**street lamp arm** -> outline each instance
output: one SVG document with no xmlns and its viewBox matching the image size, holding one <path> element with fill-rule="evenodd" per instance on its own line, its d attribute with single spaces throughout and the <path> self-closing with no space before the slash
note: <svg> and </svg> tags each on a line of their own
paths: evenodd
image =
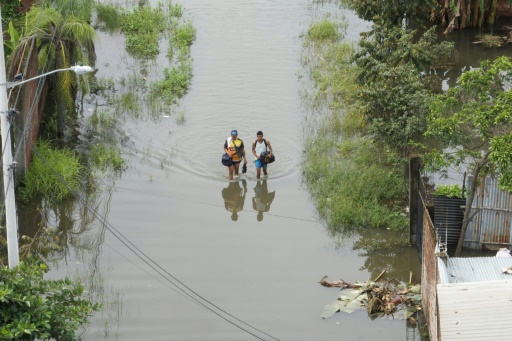
<svg viewBox="0 0 512 341">
<path fill-rule="evenodd" d="M 94 71 L 93 70 L 93 68 L 89 66 L 82 66 L 78 65 L 68 68 L 66 68 L 54 70 L 38 76 L 25 80 L 18 82 L 7 84 L 7 89 L 9 89 L 37 79 L 42 78 L 55 73 L 65 71 L 73 71 L 77 74 L 79 75 Z"/>
</svg>

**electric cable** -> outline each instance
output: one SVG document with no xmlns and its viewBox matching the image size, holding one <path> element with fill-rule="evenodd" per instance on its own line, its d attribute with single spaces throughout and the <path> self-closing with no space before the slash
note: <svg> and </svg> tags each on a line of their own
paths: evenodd
<svg viewBox="0 0 512 341">
<path fill-rule="evenodd" d="M 204 297 L 200 295 L 159 265 L 155 261 L 136 246 L 105 219 L 99 215 L 95 208 L 91 207 L 86 201 L 84 201 L 80 194 L 67 183 L 62 177 L 44 158 L 39 152 L 34 144 L 28 138 L 26 142 L 30 144 L 32 149 L 45 165 L 49 167 L 52 171 L 63 184 L 81 201 L 83 205 L 87 206 L 98 220 L 122 243 L 139 258 L 170 283 L 187 296 L 229 323 L 251 335 L 263 341 L 264 339 L 252 332 L 228 319 L 187 292 L 174 283 L 157 269 L 158 268 L 169 276 L 185 288 L 201 299 L 225 314 L 253 329 L 275 340 L 280 340 L 235 317 L 211 302 Z M 25 124 L 22 136 L 25 138 L 29 128 Z M 8 186 L 12 185 L 12 176 L 8 185 Z M 30 118 L 32 115 L 34 110 L 30 110 Z M 16 157 L 21 149 L 19 148 L 16 153 Z M 21 130 L 16 124 L 11 124 L 14 126 Z M 139 252 L 134 251 L 133 248 Z M 18 96 L 16 103 L 18 102 Z M 10 131 L 8 135 L 9 138 Z"/>
<path fill-rule="evenodd" d="M 260 340 L 265 341 L 265 339 L 259 336 L 227 318 L 214 309 L 203 303 L 206 302 L 228 316 L 258 332 L 267 336 L 277 341 L 281 340 L 267 333 L 234 316 L 213 303 L 192 289 L 180 280 L 166 270 L 134 244 L 98 213 L 96 209 L 88 204 L 77 191 L 68 184 L 62 177 L 47 161 L 32 142 L 28 141 L 31 146 L 33 151 L 40 159 L 56 176 L 79 200 L 82 204 L 90 209 L 93 214 L 114 236 L 140 259 L 166 280 L 187 296 L 222 319 L 236 327 Z M 192 293 L 198 297 L 197 298 L 170 280 L 167 276 L 171 277 L 175 281 Z M 162 272 L 168 275 L 162 274 Z"/>
</svg>

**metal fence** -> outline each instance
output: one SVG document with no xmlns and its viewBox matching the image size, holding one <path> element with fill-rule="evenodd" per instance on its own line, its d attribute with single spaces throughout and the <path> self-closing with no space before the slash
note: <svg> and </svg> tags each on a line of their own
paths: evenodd
<svg viewBox="0 0 512 341">
<path fill-rule="evenodd" d="M 480 181 L 477 190 L 476 196 L 470 209 L 478 211 L 468 226 L 465 235 L 464 247 L 479 250 L 496 250 L 501 247 L 508 247 L 512 245 L 512 194 L 498 189 L 498 180 L 488 177 Z M 471 178 L 468 178 L 467 182 L 469 190 Z"/>
</svg>

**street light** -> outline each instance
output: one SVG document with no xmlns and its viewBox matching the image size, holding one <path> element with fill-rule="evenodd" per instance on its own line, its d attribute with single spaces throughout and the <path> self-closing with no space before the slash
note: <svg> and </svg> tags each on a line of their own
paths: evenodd
<svg viewBox="0 0 512 341">
<path fill-rule="evenodd" d="M 47 76 L 51 74 L 63 71 L 73 71 L 79 75 L 94 71 L 90 66 L 81 66 L 79 65 L 68 68 L 54 70 L 27 80 L 7 84 L 5 67 L 3 35 L 2 25 L 0 25 L 0 120 L 2 143 L 3 182 L 4 188 L 7 237 L 8 259 L 9 268 L 15 268 L 19 263 L 18 237 L 14 189 L 14 174 L 13 172 L 14 166 L 12 158 L 11 139 L 9 138 L 10 124 L 8 117 L 8 106 L 7 89 Z M 0 14 L 0 22 L 1 20 L 1 12 Z"/>
<path fill-rule="evenodd" d="M 54 70 L 32 78 L 18 82 L 7 84 L 6 78 L 2 31 L 0 26 L 0 121 L 2 144 L 3 180 L 5 200 L 8 258 L 9 267 L 13 268 L 19 264 L 19 256 L 18 237 L 14 189 L 14 178 L 13 174 L 14 166 L 12 157 L 11 140 L 9 137 L 10 125 L 10 121 L 8 118 L 8 108 L 7 89 L 59 72 L 66 71 L 74 71 L 78 76 L 95 70 L 92 67 L 79 65 L 68 68 Z"/>
<path fill-rule="evenodd" d="M 29 79 L 16 82 L 7 83 L 7 89 L 35 80 L 44 77 L 48 76 L 48 75 L 63 71 L 74 71 L 77 75 L 81 75 L 87 73 L 95 71 L 92 67 L 88 66 L 77 65 L 67 68 L 59 69 L 51 71 L 46 73 Z"/>
</svg>

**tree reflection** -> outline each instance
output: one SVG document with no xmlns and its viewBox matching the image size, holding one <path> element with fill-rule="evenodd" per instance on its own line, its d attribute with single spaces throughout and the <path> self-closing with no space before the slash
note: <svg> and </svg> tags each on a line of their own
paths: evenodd
<svg viewBox="0 0 512 341">
<path fill-rule="evenodd" d="M 55 243 L 57 247 L 48 247 L 43 244 L 42 252 L 37 253 L 46 261 L 52 263 L 57 269 L 63 260 L 67 266 L 67 271 L 74 271 L 74 277 L 83 284 L 90 301 L 101 303 L 105 308 L 101 315 L 94 317 L 97 325 L 104 326 L 106 335 L 112 331 L 117 332 L 122 312 L 122 297 L 120 293 L 111 288 L 106 287 L 104 275 L 101 271 L 100 263 L 107 225 L 107 221 L 113 189 L 111 188 L 101 195 L 99 191 L 80 192 L 81 197 L 59 202 L 54 202 L 48 199 L 38 198 L 29 203 L 19 207 L 19 218 L 20 234 L 39 240 L 41 232 L 46 229 L 51 232 L 51 240 L 42 240 L 46 243 Z"/>
<path fill-rule="evenodd" d="M 388 280 L 409 281 L 410 273 L 412 270 L 412 282 L 419 282 L 421 277 L 421 264 L 417 248 L 413 246 L 409 246 L 409 237 L 407 232 L 396 232 L 385 229 L 357 230 L 351 229 L 346 229 L 340 232 L 332 228 L 328 228 L 328 233 L 333 239 L 337 248 L 346 247 L 352 245 L 352 250 L 360 250 L 359 256 L 365 257 L 364 264 L 361 269 L 369 272 L 372 279 L 376 279 L 382 271 L 386 271 L 384 278 Z"/>
<path fill-rule="evenodd" d="M 363 268 L 369 271 L 372 278 L 376 278 L 382 271 L 386 270 L 386 278 L 389 280 L 409 281 L 410 273 L 412 270 L 413 278 L 413 282 L 419 282 L 421 276 L 419 256 L 417 248 L 409 246 L 408 238 L 408 234 L 403 232 L 396 232 L 385 229 L 363 230 L 360 235 L 353 245 L 353 250 L 362 250 L 360 256 L 366 257 Z"/>
</svg>

